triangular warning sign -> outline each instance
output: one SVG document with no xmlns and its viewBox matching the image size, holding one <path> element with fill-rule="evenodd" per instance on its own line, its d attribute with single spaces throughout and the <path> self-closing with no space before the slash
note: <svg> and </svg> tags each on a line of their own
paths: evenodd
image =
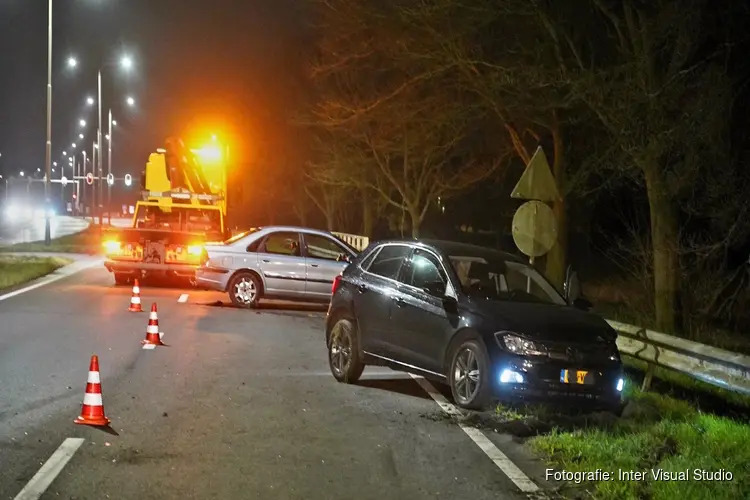
<svg viewBox="0 0 750 500">
<path fill-rule="evenodd" d="M 539 146 L 535 153 L 529 162 L 523 174 L 514 188 L 511 193 L 511 197 L 520 199 L 546 201 L 544 202 L 558 201 L 562 199 L 558 189 L 545 154 L 542 148 Z"/>
</svg>

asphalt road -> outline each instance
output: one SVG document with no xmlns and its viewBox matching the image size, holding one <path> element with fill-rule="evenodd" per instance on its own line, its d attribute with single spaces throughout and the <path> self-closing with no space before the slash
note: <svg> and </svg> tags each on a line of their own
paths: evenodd
<svg viewBox="0 0 750 500">
<path fill-rule="evenodd" d="M 42 241 L 45 236 L 45 220 L 42 218 L 32 220 L 28 223 L 10 223 L 5 220 L 0 221 L 0 246 L 11 245 L 16 243 Z M 56 216 L 51 219 L 51 234 L 52 238 L 56 238 L 82 231 L 88 227 L 89 221 L 84 219 L 65 216 Z"/>
<path fill-rule="evenodd" d="M 142 299 L 146 310 L 156 301 L 166 347 L 141 350 L 149 314 L 127 313 L 131 289 L 113 287 L 111 276 L 93 260 L 94 267 L 27 292 L 0 300 L 0 499 L 14 499 L 68 437 L 85 440 L 42 495 L 28 498 L 100 499 L 410 499 L 527 499 L 514 482 L 469 437 L 412 378 L 383 369 L 368 369 L 359 385 L 338 384 L 329 373 L 323 337 L 324 312 L 312 306 L 277 304 L 253 312 L 215 305 L 225 295 L 192 290 L 142 287 Z M 104 406 L 114 433 L 72 423 L 80 412 L 91 354 L 99 355 Z M 544 468 L 519 445 L 496 434 L 490 440 L 537 482 Z"/>
</svg>

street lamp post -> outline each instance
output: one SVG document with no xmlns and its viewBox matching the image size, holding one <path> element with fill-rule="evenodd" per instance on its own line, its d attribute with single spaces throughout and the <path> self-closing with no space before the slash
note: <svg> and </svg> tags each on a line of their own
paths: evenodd
<svg viewBox="0 0 750 500">
<path fill-rule="evenodd" d="M 110 107 L 108 115 L 108 134 L 107 139 L 108 149 L 107 172 L 107 177 L 109 180 L 109 176 L 112 172 L 112 121 L 112 111 Z M 111 225 L 111 184 L 107 181 L 107 203 L 108 225 Z"/>
<path fill-rule="evenodd" d="M 50 217 L 48 208 L 49 204 L 49 196 L 51 184 L 51 140 L 52 98 L 52 0 L 48 0 L 48 53 L 47 76 L 47 120 L 46 139 L 45 162 L 46 177 L 45 182 L 45 198 L 47 206 L 45 208 L 45 245 L 51 245 L 51 232 Z"/>
<path fill-rule="evenodd" d="M 95 222 L 95 209 L 97 200 L 96 199 L 96 185 L 94 180 L 91 186 L 91 210 L 92 222 Z M 97 150 L 97 145 L 95 142 L 92 146 L 92 155 L 91 159 L 92 171 L 92 176 L 95 169 L 97 156 L 96 154 Z"/>
<path fill-rule="evenodd" d="M 101 73 L 101 69 L 98 72 L 98 120 L 97 143 L 101 148 L 102 140 L 102 104 Z M 99 180 L 98 207 L 103 207 L 103 192 L 102 175 L 103 171 L 102 164 L 102 153 L 100 149 L 97 159 L 97 167 Z M 99 225 L 101 228 L 102 222 L 102 213 L 100 208 L 99 213 Z"/>
</svg>

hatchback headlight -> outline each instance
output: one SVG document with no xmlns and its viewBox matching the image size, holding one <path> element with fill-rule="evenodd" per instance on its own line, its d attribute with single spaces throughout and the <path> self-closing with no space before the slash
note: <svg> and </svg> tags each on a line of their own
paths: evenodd
<svg viewBox="0 0 750 500">
<path fill-rule="evenodd" d="M 497 332 L 495 335 L 499 346 L 509 352 L 515 354 L 523 356 L 547 356 L 547 350 L 542 346 L 518 335 L 510 332 Z"/>
</svg>

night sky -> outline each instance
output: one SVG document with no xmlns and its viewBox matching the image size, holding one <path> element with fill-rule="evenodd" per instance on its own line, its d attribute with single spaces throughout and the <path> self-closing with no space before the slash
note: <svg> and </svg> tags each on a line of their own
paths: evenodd
<svg viewBox="0 0 750 500">
<path fill-rule="evenodd" d="M 231 145 L 235 160 L 248 162 L 262 149 L 280 148 L 286 138 L 286 116 L 292 111 L 298 86 L 307 21 L 293 0 L 54 0 L 53 31 L 53 116 L 52 159 L 62 165 L 62 152 L 75 141 L 90 151 L 95 135 L 96 110 L 86 105 L 86 96 L 96 96 L 96 69 L 103 67 L 103 121 L 110 106 L 118 123 L 113 140 L 113 170 L 116 175 L 141 172 L 149 153 L 161 146 L 169 134 L 183 135 L 187 140 L 204 140 L 207 134 L 217 133 Z M 44 168 L 46 100 L 47 0 L 0 0 L 0 171 L 7 174 Z M 132 57 L 135 65 L 128 75 L 117 64 L 124 53 Z M 85 140 L 79 140 L 78 119 L 88 121 Z M 78 58 L 78 66 L 72 71 L 66 66 L 69 55 Z M 132 110 L 124 102 L 130 94 L 137 102 Z"/>
</svg>

